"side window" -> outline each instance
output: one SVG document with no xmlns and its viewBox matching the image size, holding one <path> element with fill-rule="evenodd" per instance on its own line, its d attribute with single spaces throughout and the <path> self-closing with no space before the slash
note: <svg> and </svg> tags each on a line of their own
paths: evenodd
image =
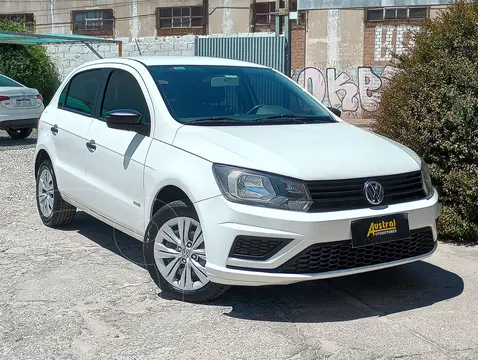
<svg viewBox="0 0 478 360">
<path fill-rule="evenodd" d="M 107 112 L 112 110 L 121 109 L 129 109 L 137 111 L 142 114 L 141 122 L 145 124 L 150 124 L 150 116 L 147 104 L 142 91 L 134 76 L 126 71 L 122 70 L 115 70 L 110 76 L 107 86 L 103 102 L 101 113 L 101 117 L 104 119 Z"/>
<path fill-rule="evenodd" d="M 69 82 L 68 85 L 67 83 L 61 92 L 60 97 L 60 99 L 58 101 L 58 107 L 61 108 L 65 106 L 66 94 L 67 90 L 68 92 L 68 87 L 70 84 Z"/>
<path fill-rule="evenodd" d="M 96 94 L 101 82 L 101 69 L 97 69 L 83 72 L 75 76 L 71 81 L 64 106 L 64 108 L 76 111 L 91 116 Z M 60 104 L 61 102 L 61 95 L 60 97 Z"/>
</svg>

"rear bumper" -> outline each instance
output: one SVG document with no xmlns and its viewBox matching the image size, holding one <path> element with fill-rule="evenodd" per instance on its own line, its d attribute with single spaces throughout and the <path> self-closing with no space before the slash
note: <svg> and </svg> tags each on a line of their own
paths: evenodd
<svg viewBox="0 0 478 360">
<path fill-rule="evenodd" d="M 10 120 L 0 121 L 0 129 L 5 130 L 11 128 L 17 129 L 20 128 L 36 128 L 37 126 L 38 119 L 36 118 L 30 118 L 28 119 L 24 119 Z"/>
</svg>

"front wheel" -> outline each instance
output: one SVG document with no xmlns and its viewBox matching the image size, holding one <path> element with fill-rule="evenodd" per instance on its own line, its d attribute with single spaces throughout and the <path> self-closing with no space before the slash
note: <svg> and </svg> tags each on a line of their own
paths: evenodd
<svg viewBox="0 0 478 360">
<path fill-rule="evenodd" d="M 184 201 L 176 201 L 166 205 L 154 214 L 146 231 L 144 246 L 145 258 L 148 270 L 152 278 L 161 289 L 164 294 L 176 299 L 191 302 L 201 302 L 210 300 L 220 295 L 227 290 L 226 286 L 213 283 L 209 280 L 205 267 L 206 263 L 206 252 L 203 234 L 198 217 L 192 205 Z"/>
<path fill-rule="evenodd" d="M 32 128 L 22 128 L 18 129 L 10 128 L 7 131 L 7 132 L 11 138 L 16 140 L 25 139 L 29 136 L 30 136 L 33 130 Z"/>
</svg>

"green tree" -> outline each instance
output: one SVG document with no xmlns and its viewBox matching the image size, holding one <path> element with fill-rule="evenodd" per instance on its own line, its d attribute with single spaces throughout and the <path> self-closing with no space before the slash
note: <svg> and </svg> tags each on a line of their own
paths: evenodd
<svg viewBox="0 0 478 360">
<path fill-rule="evenodd" d="M 36 88 L 44 98 L 45 104 L 48 103 L 54 94 L 60 83 L 59 76 L 56 68 L 46 52 L 46 48 L 40 45 L 18 45 L 0 44 L 0 73 L 10 77 L 20 82 L 29 87 Z M 25 30 L 24 24 L 7 21 L 0 21 L 0 30 L 15 32 L 28 32 L 29 30 Z"/>
<path fill-rule="evenodd" d="M 396 58 L 396 64 L 400 71 L 388 84 L 382 94 L 380 105 L 373 127 L 376 132 L 405 144 L 416 151 L 429 165 L 432 178 L 440 194 L 442 210 L 438 223 L 439 232 L 442 238 L 465 243 L 476 243 L 478 239 L 478 3 L 459 0 L 440 13 L 438 17 L 427 21 L 418 33 L 414 35 L 415 45 L 411 51 Z"/>
</svg>

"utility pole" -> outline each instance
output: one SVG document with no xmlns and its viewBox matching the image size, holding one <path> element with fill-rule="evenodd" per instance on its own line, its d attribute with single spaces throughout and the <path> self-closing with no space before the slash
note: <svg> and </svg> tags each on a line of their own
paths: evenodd
<svg viewBox="0 0 478 360">
<path fill-rule="evenodd" d="M 249 32 L 255 32 L 255 14 L 256 0 L 250 0 L 250 8 L 249 27 Z"/>
<path fill-rule="evenodd" d="M 284 56 L 285 64 L 285 75 L 291 77 L 291 30 L 289 13 L 290 11 L 290 0 L 276 0 L 276 7 L 275 30 L 276 36 L 280 36 L 283 32 L 285 39 L 286 44 L 285 47 L 285 52 Z"/>
</svg>

